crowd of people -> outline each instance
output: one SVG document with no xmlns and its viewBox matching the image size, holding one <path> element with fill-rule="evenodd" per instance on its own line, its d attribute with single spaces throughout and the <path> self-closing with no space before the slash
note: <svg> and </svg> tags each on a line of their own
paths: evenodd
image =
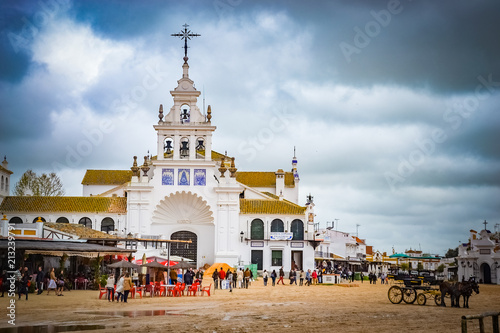
<svg viewBox="0 0 500 333">
<path fill-rule="evenodd" d="M 234 271 L 229 268 L 225 271 L 223 267 L 220 267 L 220 269 L 215 269 L 212 275 L 213 283 L 214 281 L 214 289 L 229 289 L 230 292 L 232 292 L 233 288 L 244 288 L 248 289 L 252 282 L 254 278 L 253 272 L 248 268 L 245 269 L 241 268 Z"/>
</svg>

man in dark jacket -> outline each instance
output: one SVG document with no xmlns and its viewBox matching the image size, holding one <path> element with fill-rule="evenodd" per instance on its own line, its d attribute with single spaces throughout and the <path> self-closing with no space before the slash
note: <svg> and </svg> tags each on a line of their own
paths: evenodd
<svg viewBox="0 0 500 333">
<path fill-rule="evenodd" d="M 38 269 L 37 276 L 36 274 L 36 279 L 37 295 L 41 294 L 43 291 L 43 284 L 45 275 L 43 271 L 41 266 L 39 266 Z"/>
</svg>

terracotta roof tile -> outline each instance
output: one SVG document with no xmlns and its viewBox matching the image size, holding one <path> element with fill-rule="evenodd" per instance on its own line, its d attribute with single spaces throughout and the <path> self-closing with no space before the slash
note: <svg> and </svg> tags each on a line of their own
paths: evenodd
<svg viewBox="0 0 500 333">
<path fill-rule="evenodd" d="M 112 235 L 96 230 L 86 227 L 80 224 L 66 223 L 52 223 L 46 222 L 43 227 L 48 227 L 54 229 L 67 233 L 72 234 L 84 239 L 89 238 L 100 238 L 104 239 L 111 238 L 119 238 L 116 236 Z"/>
<path fill-rule="evenodd" d="M 279 214 L 300 215 L 304 215 L 306 208 L 286 201 L 273 200 L 257 199 L 240 199 L 240 214 Z"/>
<path fill-rule="evenodd" d="M 241 183 L 250 187 L 276 187 L 276 177 L 275 172 L 242 172 L 238 171 L 236 174 L 236 180 Z M 285 187 L 295 187 L 293 172 L 285 172 Z"/>
<path fill-rule="evenodd" d="M 14 212 L 31 212 L 35 213 L 42 212 L 97 212 L 120 213 L 126 213 L 127 205 L 127 198 L 123 197 L 53 197 L 31 196 L 11 196 L 5 197 L 0 206 L 0 211 L 5 213 Z"/>
<path fill-rule="evenodd" d="M 85 175 L 82 181 L 82 185 L 120 185 L 125 183 L 131 180 L 132 174 L 132 170 L 87 170 Z"/>
</svg>

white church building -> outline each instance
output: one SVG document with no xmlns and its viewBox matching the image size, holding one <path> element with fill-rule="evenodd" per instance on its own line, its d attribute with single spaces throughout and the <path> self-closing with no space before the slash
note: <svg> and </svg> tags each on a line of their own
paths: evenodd
<svg viewBox="0 0 500 333">
<path fill-rule="evenodd" d="M 294 264 L 302 269 L 314 269 L 314 205 L 311 199 L 301 205 L 299 201 L 299 175 L 297 169 L 297 158 L 293 157 L 289 173 L 282 170 L 267 172 L 246 172 L 237 170 L 235 158 L 212 151 L 212 137 L 217 129 L 212 122 L 211 106 L 203 114 L 196 104 L 200 95 L 189 75 L 189 67 L 186 55 L 182 69 L 182 76 L 174 90 L 169 91 L 173 98 L 173 104 L 168 113 L 164 114 L 163 105 L 159 105 L 158 122 L 152 126 L 157 136 L 156 156 L 146 156 L 139 163 L 135 157 L 131 168 L 122 170 L 87 170 L 82 182 L 83 197 L 28 197 L 5 196 L 0 209 L 12 223 L 34 223 L 40 215 L 43 221 L 81 224 L 86 227 L 136 238 L 190 240 L 192 244 L 172 245 L 171 254 L 189 258 L 199 267 L 217 262 L 223 262 L 232 265 L 257 264 L 259 270 L 279 269 L 282 265 L 288 271 Z"/>
</svg>

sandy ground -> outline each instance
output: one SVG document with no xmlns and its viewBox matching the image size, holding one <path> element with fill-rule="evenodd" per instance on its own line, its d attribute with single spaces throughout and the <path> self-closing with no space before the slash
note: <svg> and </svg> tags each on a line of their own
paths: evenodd
<svg viewBox="0 0 500 333">
<path fill-rule="evenodd" d="M 65 292 L 65 296 L 29 294 L 29 300 L 16 300 L 16 326 L 53 325 L 71 325 L 94 324 L 106 327 L 100 332 L 162 332 L 173 330 L 180 332 L 320 332 L 460 332 L 461 316 L 482 313 L 488 311 L 500 311 L 500 286 L 480 285 L 480 295 L 473 295 L 470 300 L 470 309 L 442 308 L 435 305 L 433 299 L 428 299 L 426 306 L 390 303 L 387 296 L 389 285 L 363 283 L 356 287 L 326 286 L 321 285 L 306 287 L 285 285 L 264 287 L 261 281 L 255 281 L 249 289 L 236 289 L 231 293 L 226 290 L 216 290 L 211 297 L 160 297 L 129 300 L 128 304 L 118 304 L 98 299 L 98 291 L 77 291 Z M 9 299 L 0 297 L 1 317 L 0 327 L 9 327 L 5 314 Z M 479 332 L 478 321 L 469 324 L 469 332 Z M 491 320 L 486 320 L 486 327 L 491 333 Z"/>
</svg>

